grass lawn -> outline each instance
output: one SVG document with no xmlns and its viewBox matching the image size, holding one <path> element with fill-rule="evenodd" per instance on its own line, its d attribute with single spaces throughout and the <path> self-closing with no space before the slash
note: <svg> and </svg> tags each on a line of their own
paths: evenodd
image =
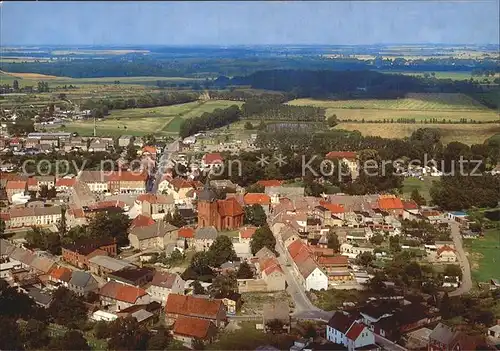
<svg viewBox="0 0 500 351">
<path fill-rule="evenodd" d="M 366 291 L 352 290 L 341 290 L 332 289 L 324 291 L 315 291 L 311 302 L 318 307 L 324 310 L 329 311 L 335 310 L 342 306 L 343 302 L 351 302 L 355 303 L 364 302 L 369 296 Z"/>
<path fill-rule="evenodd" d="M 409 137 L 411 133 L 420 128 L 435 128 L 440 130 L 443 143 L 448 143 L 452 141 L 459 141 L 466 144 L 481 144 L 487 139 L 500 132 L 500 124 L 423 124 L 419 123 L 415 124 L 400 124 L 394 123 L 390 124 L 376 123 L 347 123 L 341 122 L 334 129 L 356 130 L 360 131 L 363 135 L 378 136 L 385 138 L 400 138 Z"/>
<path fill-rule="evenodd" d="M 483 238 L 468 240 L 466 244 L 469 255 L 469 259 L 471 263 L 472 273 L 473 279 L 478 282 L 485 282 L 492 278 L 500 279 L 500 271 L 499 267 L 500 261 L 500 228 L 495 229 L 486 230 Z"/>
<path fill-rule="evenodd" d="M 432 200 L 429 193 L 431 187 L 434 180 L 438 180 L 438 178 L 430 177 L 426 177 L 422 180 L 414 177 L 406 177 L 403 182 L 403 193 L 405 197 L 410 198 L 411 193 L 414 189 L 418 189 L 419 193 L 428 201 Z"/>
<path fill-rule="evenodd" d="M 279 335 L 267 334 L 262 331 L 255 328 L 256 322 L 239 322 L 240 329 L 229 332 L 220 333 L 219 340 L 206 346 L 206 349 L 211 350 L 255 350 L 257 347 L 265 345 L 271 345 L 282 350 L 288 349 L 292 345 L 295 338 L 288 335 Z"/>
<path fill-rule="evenodd" d="M 114 136 L 126 134 L 137 136 L 149 134 L 166 135 L 177 135 L 183 119 L 199 116 L 206 112 L 211 112 L 218 108 L 225 108 L 235 103 L 233 101 L 219 100 L 211 101 L 197 101 L 183 104 L 146 108 L 137 108 L 111 111 L 110 115 L 101 121 L 97 122 L 97 134 L 101 136 Z M 76 121 L 65 125 L 65 130 L 71 132 L 77 132 L 81 135 L 92 135 L 93 131 L 93 120 L 87 120 L 85 121 Z"/>
</svg>

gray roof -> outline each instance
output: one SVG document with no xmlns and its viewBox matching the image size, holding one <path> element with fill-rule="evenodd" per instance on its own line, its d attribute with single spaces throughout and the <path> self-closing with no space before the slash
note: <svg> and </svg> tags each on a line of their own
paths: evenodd
<svg viewBox="0 0 500 351">
<path fill-rule="evenodd" d="M 149 312 L 148 311 L 144 309 L 141 309 L 137 311 L 132 313 L 131 316 L 135 318 L 139 323 L 153 316 L 153 313 Z"/>
<path fill-rule="evenodd" d="M 4 255 L 8 256 L 9 255 L 14 251 L 15 247 L 14 245 L 13 245 L 9 242 L 3 239 L 0 239 L 0 255 L 4 256 Z"/>
<path fill-rule="evenodd" d="M 266 187 L 264 192 L 268 195 L 278 195 L 282 197 L 295 196 L 304 196 L 305 191 L 305 187 L 295 187 L 277 186 L 274 186 L 270 187 Z"/>
<path fill-rule="evenodd" d="M 216 228 L 212 226 L 207 227 L 199 228 L 195 231 L 194 235 L 194 239 L 216 239 L 218 233 Z"/>
<path fill-rule="evenodd" d="M 199 202 L 200 201 L 207 201 L 211 202 L 216 200 L 216 195 L 214 191 L 209 187 L 206 184 L 204 188 L 199 194 L 198 197 Z"/>
<path fill-rule="evenodd" d="M 108 256 L 103 256 L 99 255 L 91 258 L 89 261 L 91 264 L 95 264 L 103 267 L 108 269 L 112 271 L 116 271 L 126 267 L 135 267 L 134 265 L 129 262 L 121 260 L 116 259 Z"/>
<path fill-rule="evenodd" d="M 264 247 L 259 250 L 255 255 L 255 256 L 259 258 L 259 259 L 276 257 L 274 253 L 268 248 L 264 246 Z"/>
<path fill-rule="evenodd" d="M 37 270 L 46 273 L 48 273 L 55 264 L 56 262 L 53 260 L 49 258 L 45 257 L 36 256 L 31 262 L 29 265 Z"/>
<path fill-rule="evenodd" d="M 131 230 L 131 235 L 136 235 L 139 240 L 143 240 L 155 237 L 161 237 L 165 236 L 165 234 L 179 229 L 171 224 L 163 221 L 159 221 L 154 224 L 146 227 L 136 227 Z"/>
<path fill-rule="evenodd" d="M 283 227 L 280 232 L 282 240 L 285 241 L 287 240 L 294 235 L 299 236 L 299 235 L 298 231 L 294 228 L 288 225 L 287 225 Z"/>
<path fill-rule="evenodd" d="M 36 288 L 32 288 L 28 289 L 28 295 L 37 303 L 45 306 L 49 305 L 52 301 L 53 297 L 49 295 L 42 292 L 40 289 Z"/>
<path fill-rule="evenodd" d="M 89 282 L 89 281 L 94 278 L 88 273 L 80 271 L 73 271 L 69 283 L 70 285 L 74 285 L 82 288 L 86 287 Z"/>
<path fill-rule="evenodd" d="M 429 337 L 430 337 L 430 339 L 438 341 L 443 344 L 447 345 L 452 341 L 455 336 L 455 333 L 451 328 L 444 324 L 440 323 L 438 323 L 438 324 L 433 330 Z"/>
</svg>

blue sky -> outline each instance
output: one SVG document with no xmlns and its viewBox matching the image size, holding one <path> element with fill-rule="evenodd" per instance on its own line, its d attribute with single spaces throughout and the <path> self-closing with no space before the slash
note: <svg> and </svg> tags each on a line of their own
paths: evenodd
<svg viewBox="0 0 500 351">
<path fill-rule="evenodd" d="M 331 44 L 426 43 L 499 44 L 499 0 L 444 1 L 370 1 L 276 2 L 264 1 L 246 2 L 242 1 L 210 2 L 89 2 L 2 2 L 1 39 L 2 45 L 58 44 L 63 45 L 143 45 L 148 44 L 173 45 Z"/>
</svg>

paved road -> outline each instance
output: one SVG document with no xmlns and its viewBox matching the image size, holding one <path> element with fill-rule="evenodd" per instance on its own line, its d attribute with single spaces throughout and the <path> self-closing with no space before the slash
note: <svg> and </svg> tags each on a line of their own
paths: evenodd
<svg viewBox="0 0 500 351">
<path fill-rule="evenodd" d="M 173 153 L 179 151 L 179 144 L 180 140 L 178 138 L 173 142 L 165 146 L 164 151 L 158 162 L 157 166 L 157 170 L 155 178 L 154 183 L 150 192 L 153 193 L 157 193 L 159 184 L 165 172 L 171 157 Z"/>
<path fill-rule="evenodd" d="M 458 223 L 452 221 L 451 226 L 451 236 L 457 253 L 458 261 L 461 267 L 463 275 L 461 284 L 459 288 L 449 294 L 451 296 L 457 296 L 468 293 L 472 288 L 472 283 L 470 265 L 464 249 L 463 250 L 462 239 Z"/>
<path fill-rule="evenodd" d="M 287 265 L 287 257 L 281 245 L 277 243 L 276 247 L 279 254 L 278 260 L 284 271 L 287 283 L 288 283 L 287 291 L 293 299 L 295 304 L 295 310 L 292 316 L 298 319 L 302 319 L 321 320 L 327 322 L 332 317 L 333 313 L 322 310 L 318 308 L 311 303 L 304 290 L 294 273 L 291 265 Z"/>
</svg>

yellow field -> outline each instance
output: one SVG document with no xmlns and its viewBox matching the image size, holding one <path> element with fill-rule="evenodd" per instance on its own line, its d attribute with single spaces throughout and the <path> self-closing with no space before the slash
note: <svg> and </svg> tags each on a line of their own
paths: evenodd
<svg viewBox="0 0 500 351">
<path fill-rule="evenodd" d="M 420 128 L 435 128 L 440 130 L 442 134 L 442 139 L 443 143 L 448 143 L 452 141 L 458 141 L 469 145 L 474 144 L 482 143 L 488 138 L 500 132 L 500 124 L 411 124 L 406 124 L 360 123 L 346 123 L 339 123 L 334 129 L 356 130 L 360 131 L 363 135 L 372 136 L 379 136 L 385 138 L 402 138 L 410 136 L 412 132 Z"/>
<path fill-rule="evenodd" d="M 51 75 L 40 74 L 36 73 L 13 73 L 1 71 L 0 72 L 1 73 L 17 78 L 24 79 L 47 79 L 64 78 Z"/>
<path fill-rule="evenodd" d="M 499 115 L 496 111 L 490 109 L 470 97 L 463 94 L 452 94 L 440 93 L 432 94 L 412 93 L 401 99 L 387 99 L 383 100 L 371 99 L 349 100 L 326 100 L 298 99 L 290 101 L 289 104 L 294 105 L 308 105 L 326 108 L 326 118 L 336 114 L 339 120 L 348 121 L 359 121 L 363 120 L 368 121 L 396 120 L 400 118 L 413 119 L 419 121 L 423 121 L 431 119 L 446 120 L 446 122 L 459 120 L 465 118 L 469 120 L 482 121 L 493 121 L 500 120 Z"/>
</svg>

